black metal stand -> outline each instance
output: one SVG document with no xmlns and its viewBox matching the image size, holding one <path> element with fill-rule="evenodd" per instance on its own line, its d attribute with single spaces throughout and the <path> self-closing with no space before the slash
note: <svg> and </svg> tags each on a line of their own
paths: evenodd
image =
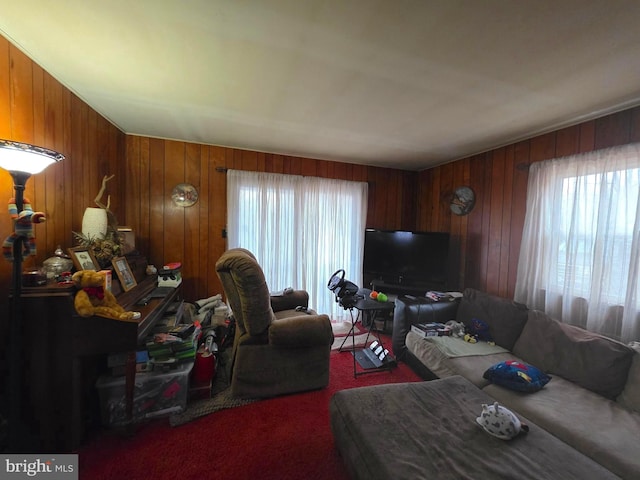
<svg viewBox="0 0 640 480">
<path fill-rule="evenodd" d="M 22 291 L 22 259 L 24 240 L 20 235 L 14 241 L 13 246 L 12 295 L 10 318 L 9 355 L 9 383 L 7 392 L 9 407 L 8 430 L 8 448 L 10 452 L 19 453 L 25 451 L 26 446 L 23 440 L 25 436 L 22 421 L 22 301 L 21 297 Z M 31 175 L 23 172 L 10 172 L 14 180 L 15 202 L 18 214 L 23 211 L 24 201 L 24 191 L 26 182 Z"/>
<path fill-rule="evenodd" d="M 354 307 L 349 308 L 351 319 L 351 328 L 338 350 L 340 352 L 347 350 L 342 350 L 350 335 L 352 339 L 352 344 L 349 350 L 353 356 L 354 377 L 356 378 L 361 375 L 383 371 L 390 371 L 396 364 L 395 359 L 389 354 L 386 355 L 379 365 L 371 365 L 370 360 L 366 354 L 367 345 L 370 335 L 372 334 L 376 316 L 380 312 L 392 310 L 394 307 L 394 303 L 381 303 L 374 300 L 370 300 L 368 296 L 370 292 L 365 289 L 361 289 L 358 293 L 362 296 L 362 299 L 357 301 Z M 364 312 L 371 313 L 370 323 L 367 331 L 367 335 L 363 349 L 356 349 L 355 342 L 355 329 L 358 319 Z M 380 336 L 373 333 L 379 345 L 384 350 L 384 346 Z M 364 370 L 358 371 L 358 363 Z M 358 314 L 354 316 L 354 309 L 358 311 Z"/>
</svg>

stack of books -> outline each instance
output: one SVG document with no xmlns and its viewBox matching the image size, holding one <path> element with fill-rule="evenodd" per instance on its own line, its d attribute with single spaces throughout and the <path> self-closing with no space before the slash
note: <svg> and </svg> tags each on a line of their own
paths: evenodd
<svg viewBox="0 0 640 480">
<path fill-rule="evenodd" d="M 180 304 L 180 312 L 173 312 L 167 311 L 164 316 L 160 319 L 158 321 L 152 330 L 152 334 L 161 333 L 168 333 L 174 328 L 179 325 L 182 318 L 182 311 L 183 307 L 182 301 Z"/>
<path fill-rule="evenodd" d="M 451 335 L 451 331 L 450 327 L 446 326 L 445 324 L 433 322 L 434 323 L 416 324 L 411 326 L 411 331 L 419 335 L 424 338 L 426 337 L 441 336 L 447 336 Z"/>
<path fill-rule="evenodd" d="M 197 346 L 200 333 L 200 327 L 195 324 L 181 324 L 171 329 L 166 333 L 157 333 L 145 343 L 151 362 L 155 365 L 168 365 L 177 364 L 186 360 L 193 360 L 196 355 Z"/>
</svg>

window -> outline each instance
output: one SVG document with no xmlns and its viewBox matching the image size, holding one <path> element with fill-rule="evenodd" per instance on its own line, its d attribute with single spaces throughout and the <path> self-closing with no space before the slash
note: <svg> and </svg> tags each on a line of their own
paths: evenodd
<svg viewBox="0 0 640 480">
<path fill-rule="evenodd" d="M 333 295 L 327 288 L 328 279 L 337 269 L 344 268 L 349 279 L 357 283 L 361 283 L 364 236 L 366 219 L 367 187 L 366 183 L 267 173 L 235 171 L 229 170 L 228 174 L 228 248 L 239 247 L 246 248 L 254 253 L 263 269 L 270 289 L 274 291 L 290 287 L 308 290 L 310 297 L 310 307 L 335 319 L 347 318 L 344 310 L 335 303 Z"/>
<path fill-rule="evenodd" d="M 525 222 L 518 269 L 515 299 L 546 312 L 556 318 L 628 342 L 640 337 L 639 269 L 640 229 L 640 145 L 632 144 L 533 164 L 530 172 Z"/>
</svg>

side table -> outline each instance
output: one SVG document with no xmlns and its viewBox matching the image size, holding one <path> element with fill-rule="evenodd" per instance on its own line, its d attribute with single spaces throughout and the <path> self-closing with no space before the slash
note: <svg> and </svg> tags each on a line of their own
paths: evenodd
<svg viewBox="0 0 640 480">
<path fill-rule="evenodd" d="M 379 302 L 370 298 L 371 290 L 362 288 L 356 294 L 360 297 L 355 304 L 350 310 L 351 318 L 351 328 L 340 347 L 338 351 L 342 352 L 345 345 L 351 335 L 352 343 L 349 349 L 353 355 L 354 377 L 383 370 L 389 370 L 396 365 L 395 359 L 384 346 L 381 338 L 373 329 L 376 317 L 380 314 L 384 314 L 392 311 L 395 307 L 394 302 Z M 359 318 L 362 323 L 362 318 L 365 314 L 369 315 L 369 324 L 364 346 L 363 348 L 356 348 L 355 344 L 356 326 Z M 367 345 L 371 332 L 376 338 L 369 348 Z M 358 371 L 358 365 L 362 366 L 363 371 Z M 353 314 L 355 309 L 358 314 Z"/>
</svg>

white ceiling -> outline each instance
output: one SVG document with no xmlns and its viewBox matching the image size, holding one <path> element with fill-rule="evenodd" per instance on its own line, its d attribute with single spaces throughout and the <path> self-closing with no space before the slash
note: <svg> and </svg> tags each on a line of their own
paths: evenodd
<svg viewBox="0 0 640 480">
<path fill-rule="evenodd" d="M 0 0 L 0 31 L 53 76 L 126 133 L 338 161 L 415 170 L 451 161 L 568 125 L 640 104 L 640 0 L 283 0 Z"/>
</svg>

